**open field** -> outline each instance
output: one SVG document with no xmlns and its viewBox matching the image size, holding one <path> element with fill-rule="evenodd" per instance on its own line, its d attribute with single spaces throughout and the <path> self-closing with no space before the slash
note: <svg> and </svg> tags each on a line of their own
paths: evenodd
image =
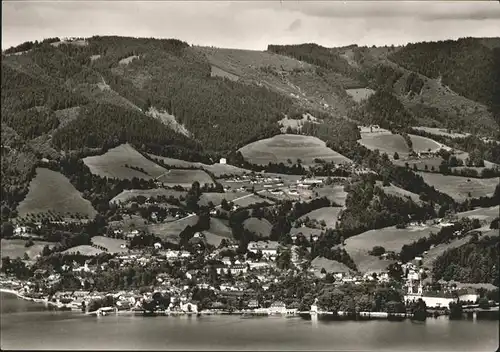
<svg viewBox="0 0 500 352">
<path fill-rule="evenodd" d="M 426 183 L 434 187 L 438 190 L 450 196 L 457 201 L 463 201 L 469 198 L 477 198 L 483 196 L 492 196 L 496 186 L 499 182 L 499 178 L 484 179 L 470 178 L 458 176 L 444 175 L 432 173 L 418 172 L 423 178 Z"/>
<path fill-rule="evenodd" d="M 87 157 L 82 160 L 89 168 L 92 173 L 104 177 L 122 179 L 131 179 L 135 177 L 149 180 L 149 179 L 158 177 L 166 173 L 166 169 L 147 159 L 138 152 L 129 144 L 123 144 L 119 146 L 111 149 L 103 155 Z M 144 169 L 145 173 L 129 168 L 131 167 Z M 126 163 L 129 167 L 125 167 Z"/>
<path fill-rule="evenodd" d="M 351 162 L 349 159 L 327 147 L 326 143 L 315 137 L 298 135 L 282 134 L 267 139 L 263 139 L 249 144 L 239 149 L 245 159 L 254 164 L 266 165 L 270 162 L 287 164 L 287 160 L 290 159 L 292 163 L 296 163 L 298 159 L 301 159 L 303 165 L 313 165 L 316 157 L 330 162 L 341 163 L 347 163 Z"/>
<path fill-rule="evenodd" d="M 143 196 L 147 198 L 152 197 L 164 196 L 167 197 L 172 196 L 178 199 L 182 196 L 185 196 L 187 192 L 161 188 L 157 188 L 155 189 L 142 190 L 138 189 L 126 190 L 123 191 L 112 199 L 111 199 L 110 203 L 121 203 L 119 202 L 125 203 L 134 197 Z"/>
<path fill-rule="evenodd" d="M 87 256 L 96 256 L 100 254 L 105 252 L 92 246 L 88 245 L 80 245 L 68 249 L 62 252 L 64 254 L 77 254 L 78 252 L 82 255 Z"/>
<path fill-rule="evenodd" d="M 161 182 L 166 186 L 171 187 L 178 185 L 185 188 L 191 188 L 192 184 L 196 181 L 201 185 L 208 184 L 212 185 L 213 181 L 211 177 L 203 170 L 190 169 L 171 169 L 156 179 Z"/>
<path fill-rule="evenodd" d="M 392 261 L 381 260 L 377 257 L 369 255 L 368 252 L 375 246 L 382 246 L 388 251 L 392 251 L 399 253 L 403 245 L 407 245 L 423 237 L 426 237 L 432 232 L 438 233 L 439 228 L 434 226 L 417 226 L 404 229 L 398 229 L 394 227 L 389 227 L 381 229 L 367 231 L 361 234 L 348 238 L 345 242 L 345 248 L 357 266 L 359 271 L 363 273 L 373 271 L 384 270 Z"/>
<path fill-rule="evenodd" d="M 164 240 L 168 240 L 175 243 L 179 243 L 179 235 L 188 225 L 192 226 L 196 224 L 198 220 L 198 215 L 193 215 L 181 219 L 166 223 L 156 224 L 150 224 L 148 227 L 149 232 L 156 235 Z"/>
<path fill-rule="evenodd" d="M 127 241 L 122 239 L 118 239 L 102 236 L 95 236 L 90 240 L 93 244 L 101 246 L 107 249 L 109 253 L 113 254 L 114 253 L 121 253 L 126 252 L 129 250 L 126 248 L 122 248 L 122 245 L 126 245 Z"/>
<path fill-rule="evenodd" d="M 24 254 L 27 253 L 30 259 L 35 259 L 37 255 L 41 254 L 42 250 L 46 245 L 50 248 L 54 247 L 56 243 L 52 242 L 38 241 L 33 241 L 34 245 L 29 247 L 25 247 L 26 240 L 20 239 L 1 239 L 0 245 L 1 257 L 10 257 L 12 260 L 18 257 L 23 258 Z"/>
<path fill-rule="evenodd" d="M 353 271 L 348 267 L 344 264 L 334 260 L 330 260 L 326 258 L 322 257 L 316 257 L 311 263 L 311 268 L 314 268 L 314 273 L 318 276 L 322 275 L 320 271 L 324 268 L 327 273 L 352 273 Z"/>
<path fill-rule="evenodd" d="M 252 217 L 247 219 L 243 222 L 243 224 L 244 228 L 249 231 L 254 233 L 258 236 L 262 238 L 266 238 L 269 237 L 270 233 L 271 233 L 272 225 L 269 221 L 263 218 L 259 220 L 260 219 Z"/>
<path fill-rule="evenodd" d="M 378 186 L 383 189 L 383 191 L 387 194 L 395 196 L 398 196 L 405 199 L 409 198 L 415 202 L 415 203 L 420 204 L 421 202 L 419 195 L 416 194 L 396 186 L 392 184 L 388 186 L 383 186 L 383 182 L 381 181 L 376 181 L 377 186 Z"/>
<path fill-rule="evenodd" d="M 347 192 L 344 191 L 344 186 L 340 185 L 332 185 L 330 186 L 326 186 L 319 188 L 315 188 L 314 190 L 318 195 L 318 197 L 327 197 L 329 200 L 334 202 L 339 205 L 344 206 L 347 196 Z"/>
<path fill-rule="evenodd" d="M 438 128 L 426 127 L 420 126 L 416 126 L 418 127 L 413 127 L 414 129 L 426 132 L 431 134 L 449 137 L 452 138 L 464 138 L 471 134 L 468 133 L 463 133 L 451 131 L 449 133 L 446 129 Z"/>
<path fill-rule="evenodd" d="M 233 238 L 232 234 L 232 230 L 229 226 L 228 220 L 224 220 L 216 218 L 211 218 L 210 221 L 210 228 L 208 231 L 211 233 L 221 237 L 226 238 L 232 239 Z"/>
<path fill-rule="evenodd" d="M 485 221 L 489 223 L 494 219 L 499 216 L 500 212 L 500 206 L 493 206 L 495 207 L 483 208 L 479 208 L 469 211 L 465 212 L 457 213 L 457 217 L 460 218 L 467 217 L 472 218 L 476 218 L 480 220 Z"/>
<path fill-rule="evenodd" d="M 29 214 L 48 213 L 48 212 L 57 213 L 64 217 L 72 218 L 76 213 L 87 216 L 91 219 L 94 218 L 97 213 L 90 202 L 82 197 L 80 193 L 69 181 L 65 176 L 57 172 L 43 168 L 37 168 L 35 178 L 31 181 L 28 193 L 24 199 L 17 208 L 19 217 L 25 217 Z"/>
<path fill-rule="evenodd" d="M 359 88 L 355 89 L 346 89 L 346 93 L 356 102 L 359 103 L 364 100 L 368 99 L 371 95 L 375 93 L 375 91 L 371 89 L 367 88 Z"/>
<path fill-rule="evenodd" d="M 443 145 L 429 138 L 415 135 L 408 134 L 412 142 L 412 147 L 415 152 L 420 152 L 429 151 L 429 150 L 433 152 L 438 151 L 442 146 Z"/>
<path fill-rule="evenodd" d="M 357 142 L 371 150 L 375 150 L 377 149 L 382 153 L 387 153 L 390 157 L 396 152 L 401 156 L 405 156 L 409 154 L 409 148 L 406 142 L 402 136 L 398 134 L 382 133 L 365 133 L 361 134 L 362 138 Z"/>
<path fill-rule="evenodd" d="M 230 192 L 220 193 L 203 193 L 200 197 L 200 199 L 198 203 L 200 206 L 207 206 L 209 202 L 211 202 L 216 206 L 220 205 L 223 199 L 225 199 L 229 202 L 234 200 L 245 196 L 251 194 L 247 192 L 232 191 L 228 191 Z"/>
<path fill-rule="evenodd" d="M 251 171 L 231 165 L 227 164 L 223 164 L 217 163 L 210 165 L 198 162 L 191 162 L 178 159 L 171 158 L 159 156 L 152 154 L 148 154 L 153 160 L 156 159 L 161 161 L 168 166 L 190 168 L 200 168 L 212 173 L 216 177 L 220 177 L 224 175 L 238 175 L 249 174 Z"/>
<path fill-rule="evenodd" d="M 306 214 L 298 219 L 304 219 L 307 217 L 312 220 L 317 220 L 318 222 L 325 221 L 327 228 L 335 228 L 335 224 L 338 218 L 339 213 L 343 209 L 340 207 L 324 207 L 312 211 Z"/>
<path fill-rule="evenodd" d="M 247 196 L 243 196 L 243 197 L 233 201 L 235 205 L 237 205 L 240 207 L 246 207 L 253 204 L 259 203 L 266 202 L 272 205 L 274 202 L 268 199 L 263 198 L 258 196 L 254 194 L 250 194 Z"/>
</svg>

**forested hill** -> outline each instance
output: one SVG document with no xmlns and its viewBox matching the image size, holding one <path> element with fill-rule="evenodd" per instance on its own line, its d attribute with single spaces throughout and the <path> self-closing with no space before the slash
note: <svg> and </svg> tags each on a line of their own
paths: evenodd
<svg viewBox="0 0 500 352">
<path fill-rule="evenodd" d="M 326 48 L 316 44 L 286 45 L 270 45 L 266 51 L 207 48 L 191 46 L 181 40 L 106 36 L 68 40 L 49 38 L 41 42 L 28 42 L 2 52 L 1 103 L 1 122 L 11 135 L 17 135 L 16 143 L 2 152 L 13 160 L 17 155 L 26 157 L 27 163 L 2 163 L 2 179 L 9 179 L 9 187 L 21 193 L 25 191 L 37 160 L 57 158 L 64 151 L 98 148 L 104 150 L 127 142 L 146 152 L 188 160 L 209 163 L 219 157 L 227 156 L 249 143 L 281 133 L 279 121 L 285 118 L 301 118 L 306 111 L 335 130 L 342 125 L 343 133 L 336 133 L 335 145 L 354 143 L 351 139 L 359 134 L 356 125 L 374 123 L 393 129 L 400 129 L 416 125 L 457 128 L 470 132 L 493 135 L 498 129 L 488 108 L 494 111 L 497 106 L 499 76 L 498 43 L 480 39 L 414 44 L 403 47 L 360 47 Z M 358 89 L 375 93 L 363 102 L 351 96 Z M 11 194 L 6 183 L 2 181 L 2 192 Z M 23 180 L 21 184 L 15 184 L 16 179 Z"/>
<path fill-rule="evenodd" d="M 488 46 L 488 41 L 474 38 L 463 38 L 465 39 L 410 44 L 389 55 L 389 59 L 406 68 L 424 75 L 430 78 L 440 79 L 442 83 L 448 86 L 455 92 L 468 98 L 482 103 L 489 106 L 500 105 L 500 46 Z"/>
<path fill-rule="evenodd" d="M 267 51 L 295 58 L 344 75 L 357 80 L 358 84 L 378 91 L 383 90 L 397 98 L 413 116 L 416 123 L 423 125 L 433 125 L 439 127 L 460 129 L 472 133 L 492 134 L 492 126 L 498 127 L 500 112 L 500 47 L 498 38 L 467 38 L 437 42 L 409 44 L 403 47 L 360 47 L 355 45 L 341 48 L 328 48 L 313 44 L 289 45 L 269 45 Z M 357 108 L 356 114 L 370 114 Z M 387 94 L 379 96 L 387 100 Z"/>
</svg>

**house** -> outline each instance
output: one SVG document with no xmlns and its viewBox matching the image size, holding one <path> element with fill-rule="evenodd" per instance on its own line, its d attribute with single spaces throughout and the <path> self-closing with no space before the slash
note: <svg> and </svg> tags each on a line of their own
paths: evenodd
<svg viewBox="0 0 500 352">
<path fill-rule="evenodd" d="M 256 242 L 250 242 L 248 246 L 248 251 L 252 251 L 250 252 L 256 253 L 260 250 L 265 257 L 273 257 L 277 256 L 277 253 L 279 246 L 278 242 L 272 241 L 258 241 Z"/>
<path fill-rule="evenodd" d="M 269 314 L 286 314 L 287 308 L 286 310 L 286 305 L 281 301 L 274 301 L 269 308 Z"/>
<path fill-rule="evenodd" d="M 219 163 L 220 164 L 226 164 L 227 162 L 226 158 L 220 158 Z"/>
<path fill-rule="evenodd" d="M 249 301 L 248 305 L 247 305 L 249 309 L 254 309 L 259 308 L 260 305 L 259 304 L 257 300 L 253 299 Z"/>
</svg>

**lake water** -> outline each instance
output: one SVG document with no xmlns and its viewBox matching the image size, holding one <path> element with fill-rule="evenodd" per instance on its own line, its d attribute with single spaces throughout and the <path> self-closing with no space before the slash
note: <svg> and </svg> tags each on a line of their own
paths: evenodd
<svg viewBox="0 0 500 352">
<path fill-rule="evenodd" d="M 372 351 L 376 350 L 395 351 L 494 351 L 499 347 L 498 331 L 499 321 L 450 321 L 445 317 L 429 319 L 424 323 L 378 321 L 352 322 L 330 322 L 307 320 L 299 318 L 266 318 L 244 319 L 235 316 L 173 317 L 142 317 L 113 315 L 97 318 L 72 312 L 48 311 L 40 304 L 21 300 L 10 294 L 0 293 L 1 349 L 72 349 L 167 350 L 171 349 L 198 350 L 324 350 Z"/>
</svg>

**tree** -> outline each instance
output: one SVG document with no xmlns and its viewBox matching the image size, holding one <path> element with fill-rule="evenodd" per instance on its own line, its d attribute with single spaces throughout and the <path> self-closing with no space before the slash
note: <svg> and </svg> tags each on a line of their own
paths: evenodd
<svg viewBox="0 0 500 352">
<path fill-rule="evenodd" d="M 14 228 L 11 222 L 3 222 L 1 226 L 1 230 L 0 237 L 3 238 L 8 238 L 12 236 L 14 232 Z"/>
<path fill-rule="evenodd" d="M 398 160 L 399 159 L 399 155 L 396 151 L 393 156 L 394 160 Z"/>
<path fill-rule="evenodd" d="M 383 255 L 386 251 L 384 247 L 380 246 L 374 246 L 370 252 L 368 253 L 371 255 L 375 256 L 379 256 Z"/>
</svg>

